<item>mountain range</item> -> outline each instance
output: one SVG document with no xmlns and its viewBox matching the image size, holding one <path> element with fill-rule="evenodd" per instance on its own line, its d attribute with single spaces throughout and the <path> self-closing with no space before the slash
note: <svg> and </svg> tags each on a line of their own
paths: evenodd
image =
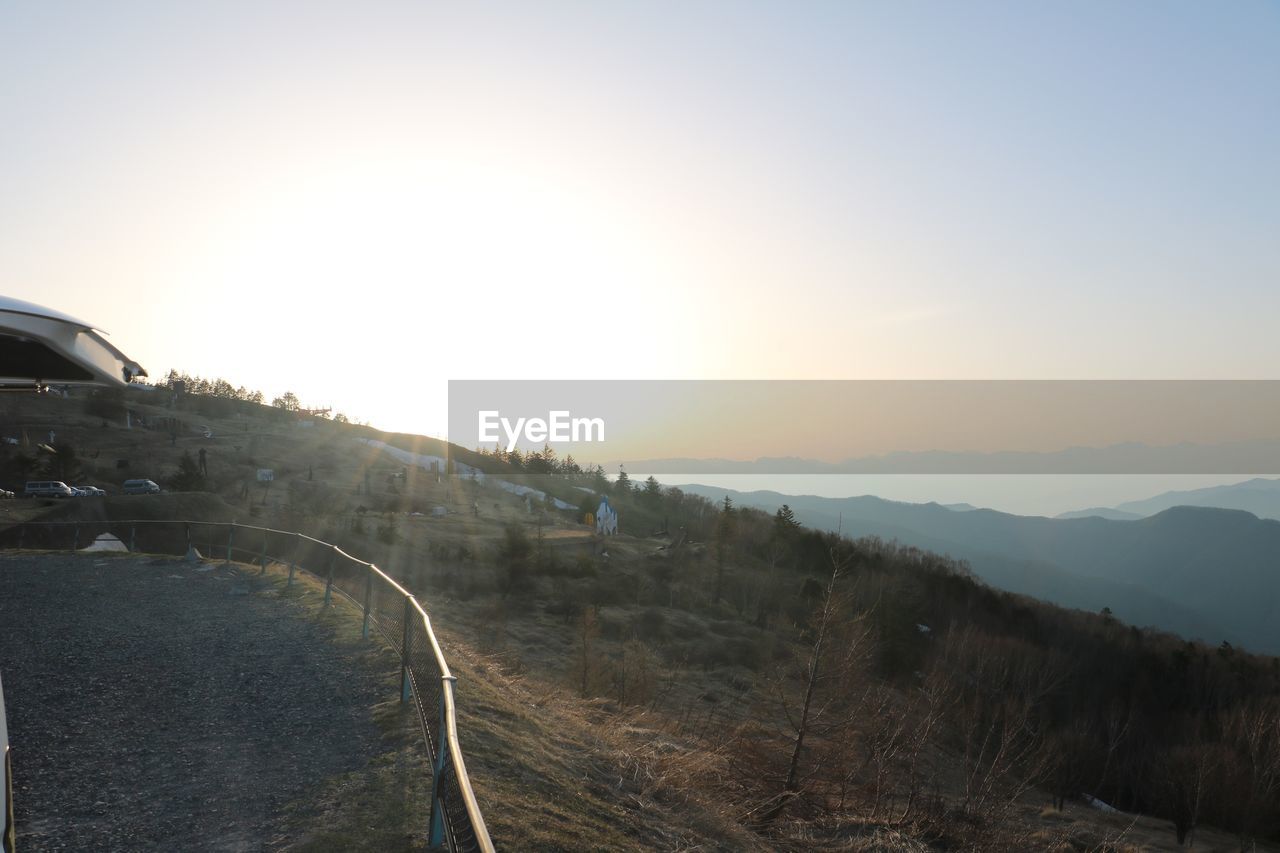
<svg viewBox="0 0 1280 853">
<path fill-rule="evenodd" d="M 1241 483 L 1181 491 L 1171 491 L 1148 499 L 1122 503 L 1114 507 L 1114 511 L 1140 517 L 1148 516 L 1176 506 L 1193 506 L 1243 510 L 1261 518 L 1280 519 L 1280 479 L 1255 478 Z"/>
<path fill-rule="evenodd" d="M 965 560 L 976 575 L 996 587 L 1076 608 L 1097 611 L 1107 606 L 1119 618 L 1134 625 L 1155 627 L 1215 644 L 1226 641 L 1263 653 L 1280 654 L 1280 519 L 1264 518 L 1242 508 L 1176 505 L 1180 499 L 1232 501 L 1280 512 L 1280 480 L 1258 480 L 1229 487 L 1163 495 L 1109 509 L 1122 515 L 1108 519 L 1092 509 L 1085 517 L 1051 518 L 1013 515 L 988 509 L 894 502 L 871 496 L 836 498 L 786 495 L 770 491 L 742 492 L 715 486 L 689 485 L 680 488 L 717 500 L 728 494 L 737 504 L 772 512 L 786 502 L 805 525 L 855 536 L 878 536 Z"/>
<path fill-rule="evenodd" d="M 1246 441 L 1217 444 L 1182 443 L 1167 445 L 1150 445 L 1139 442 L 1126 442 L 1100 447 L 1079 446 L 1050 451 L 1006 451 L 992 452 L 936 450 L 902 451 L 852 458 L 834 462 L 798 457 L 760 457 L 752 460 L 684 457 L 608 460 L 604 466 L 611 470 L 622 464 L 629 470 L 671 474 L 1064 474 L 1170 474 L 1243 475 L 1280 471 L 1280 441 Z"/>
</svg>

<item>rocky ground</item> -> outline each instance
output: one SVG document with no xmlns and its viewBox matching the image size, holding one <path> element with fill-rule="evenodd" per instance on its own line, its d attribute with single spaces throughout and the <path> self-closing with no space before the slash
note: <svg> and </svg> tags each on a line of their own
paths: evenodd
<svg viewBox="0 0 1280 853">
<path fill-rule="evenodd" d="M 0 658 L 12 746 L 19 850 L 258 850 L 283 848 L 307 836 L 308 801 L 329 779 L 360 770 L 380 749 L 380 735 L 369 708 L 388 697 L 386 677 L 336 649 L 331 629 L 312 609 L 274 594 L 253 594 L 260 581 L 248 569 L 130 556 L 0 554 Z"/>
</svg>

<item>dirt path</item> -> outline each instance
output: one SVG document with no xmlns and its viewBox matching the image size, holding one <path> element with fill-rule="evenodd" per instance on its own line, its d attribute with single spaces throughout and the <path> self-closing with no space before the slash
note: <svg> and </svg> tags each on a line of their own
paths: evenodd
<svg viewBox="0 0 1280 853">
<path fill-rule="evenodd" d="M 385 679 L 335 650 L 330 631 L 311 611 L 273 596 L 253 595 L 256 578 L 222 566 L 195 566 L 172 558 L 0 555 L 0 664 L 6 693 L 15 782 L 19 850 L 200 850 L 237 851 L 276 849 L 297 840 L 298 802 L 305 815 L 308 792 L 328 778 L 360 769 L 379 750 L 380 734 L 368 709 L 388 697 Z M 295 821 L 285 822 L 285 807 L 292 802 Z"/>
</svg>

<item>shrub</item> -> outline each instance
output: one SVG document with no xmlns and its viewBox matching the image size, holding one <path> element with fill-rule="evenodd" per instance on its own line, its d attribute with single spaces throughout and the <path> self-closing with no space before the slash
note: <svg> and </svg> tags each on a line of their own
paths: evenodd
<svg viewBox="0 0 1280 853">
<path fill-rule="evenodd" d="M 620 703 L 640 705 L 650 702 L 657 692 L 658 674 L 660 663 L 656 655 L 641 641 L 631 640 L 625 644 L 621 661 L 615 670 L 614 679 L 616 694 Z"/>
<path fill-rule="evenodd" d="M 206 488 L 206 479 L 200 471 L 198 463 L 189 451 L 184 451 L 179 461 L 177 470 L 169 479 L 169 484 L 174 491 L 200 491 Z"/>
<path fill-rule="evenodd" d="M 643 639 L 653 641 L 662 641 L 668 639 L 669 633 L 666 615 L 658 608 L 651 607 L 645 609 L 635 618 L 633 630 L 637 636 Z"/>
<path fill-rule="evenodd" d="M 532 586 L 530 575 L 530 562 L 532 547 L 527 535 L 519 524 L 510 524 L 505 529 L 503 542 L 499 549 L 498 557 L 503 573 L 500 577 L 501 595 L 505 598 L 512 594 L 529 590 Z"/>
</svg>

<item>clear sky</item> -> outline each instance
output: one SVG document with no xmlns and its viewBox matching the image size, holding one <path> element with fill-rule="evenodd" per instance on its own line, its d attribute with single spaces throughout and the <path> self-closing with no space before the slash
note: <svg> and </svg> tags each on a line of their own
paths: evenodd
<svg viewBox="0 0 1280 853">
<path fill-rule="evenodd" d="M 559 3 L 5 3 L 0 6 L 0 291 L 92 320 L 155 375 L 176 368 L 329 405 L 387 428 L 442 432 L 446 378 L 1275 378 L 1280 348 L 1280 6 L 1272 2 L 806 3 L 801 2 Z"/>
</svg>

